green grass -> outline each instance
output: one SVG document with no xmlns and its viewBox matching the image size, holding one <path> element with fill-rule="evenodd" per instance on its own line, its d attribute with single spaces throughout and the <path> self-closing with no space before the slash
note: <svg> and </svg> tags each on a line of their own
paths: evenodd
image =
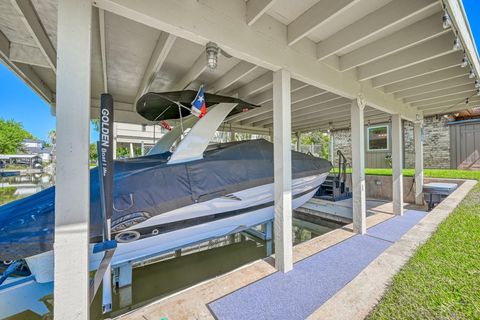
<svg viewBox="0 0 480 320">
<path fill-rule="evenodd" d="M 424 169 L 424 177 L 439 178 L 466 179 L 480 180 L 480 171 L 459 170 L 447 169 Z M 392 176 L 392 169 L 385 169 L 369 168 L 365 168 L 365 175 L 375 175 Z M 403 169 L 403 175 L 409 177 L 414 176 L 415 170 L 413 169 Z M 347 169 L 347 173 L 351 173 L 351 169 Z M 333 171 L 338 172 L 338 168 Z"/>
<path fill-rule="evenodd" d="M 0 205 L 13 201 L 20 198 L 19 196 L 14 195 L 16 188 L 14 187 L 3 187 L 5 188 L 0 188 Z"/>
<path fill-rule="evenodd" d="M 387 319 L 480 319 L 480 182 L 474 188 L 461 203 L 439 227 L 435 233 L 415 254 L 394 278 L 387 292 L 367 318 L 368 320 Z M 480 179 L 480 172 L 476 172 L 456 170 L 425 170 L 425 176 L 452 178 Z"/>
</svg>

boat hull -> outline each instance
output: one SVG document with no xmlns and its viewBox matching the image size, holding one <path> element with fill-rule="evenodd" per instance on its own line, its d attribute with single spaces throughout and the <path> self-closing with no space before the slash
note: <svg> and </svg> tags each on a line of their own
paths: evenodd
<svg viewBox="0 0 480 320">
<path fill-rule="evenodd" d="M 136 240 L 128 242 L 120 242 L 112 259 L 112 266 L 118 266 L 123 264 L 145 259 L 166 252 L 233 233 L 239 232 L 274 219 L 274 187 L 272 183 L 236 192 L 232 194 L 181 208 L 156 216 L 123 231 L 124 234 L 129 232 L 141 234 Z M 324 173 L 292 180 L 292 208 L 297 208 L 309 200 L 324 181 L 329 173 Z M 25 259 L 37 282 L 43 283 L 53 281 L 53 251 L 48 251 Z M 103 255 L 99 253 L 95 254 L 90 253 L 90 271 L 98 268 Z M 179 225 L 187 221 L 192 221 L 191 225 L 162 233 L 162 226 L 175 224 Z M 146 230 L 150 233 L 145 235 Z"/>
</svg>

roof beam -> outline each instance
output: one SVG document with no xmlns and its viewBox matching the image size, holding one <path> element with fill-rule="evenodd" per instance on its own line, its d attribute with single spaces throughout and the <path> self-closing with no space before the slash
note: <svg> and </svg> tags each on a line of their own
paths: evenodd
<svg viewBox="0 0 480 320">
<path fill-rule="evenodd" d="M 10 60 L 14 62 L 18 62 L 27 64 L 46 68 L 50 68 L 50 65 L 46 59 L 44 55 L 39 48 L 17 43 L 10 43 Z"/>
<path fill-rule="evenodd" d="M 405 90 L 416 88 L 424 85 L 431 84 L 439 82 L 450 79 L 461 77 L 468 74 L 468 70 L 457 66 L 442 70 L 437 71 L 424 75 L 399 82 L 385 86 L 383 89 L 385 93 L 390 93 L 401 92 Z"/>
<path fill-rule="evenodd" d="M 468 109 L 470 109 L 476 105 L 480 105 L 480 99 L 474 98 L 470 99 L 469 98 L 469 103 L 467 104 L 465 99 L 459 102 L 458 101 L 453 103 L 447 104 L 433 108 L 424 109 L 423 112 L 428 115 L 441 114 L 452 113 L 458 111 L 462 111 Z"/>
<path fill-rule="evenodd" d="M 102 71 L 102 75 L 104 88 L 104 92 L 108 94 L 108 86 L 107 71 L 106 52 L 106 48 L 105 43 L 106 39 L 105 32 L 105 13 L 103 9 L 99 9 L 98 11 L 99 17 L 99 28 L 100 50 L 101 55 Z"/>
<path fill-rule="evenodd" d="M 473 91 L 463 92 L 457 93 L 446 96 L 433 98 L 428 100 L 421 101 L 412 103 L 411 105 L 416 107 L 420 110 L 426 109 L 424 108 L 430 106 L 440 103 L 445 103 L 449 102 L 453 103 L 464 100 L 469 97 L 474 95 L 477 92 L 472 90 Z"/>
<path fill-rule="evenodd" d="M 10 70 L 17 74 L 27 85 L 40 95 L 40 97 L 50 104 L 54 103 L 54 94 L 35 72 L 32 67 L 26 64 L 15 62 L 10 60 L 10 51 L 11 45 L 7 37 L 0 31 L 0 58 Z"/>
<path fill-rule="evenodd" d="M 258 94 L 250 99 L 249 100 L 250 103 L 263 106 L 260 108 L 255 109 L 244 113 L 240 113 L 232 116 L 226 119 L 226 121 L 231 123 L 236 122 L 252 117 L 257 116 L 260 114 L 264 113 L 266 108 L 272 108 L 273 106 L 272 98 L 273 98 L 273 90 L 268 90 Z M 296 91 L 307 87 L 308 85 L 297 80 L 291 78 L 291 91 L 292 93 Z"/>
<path fill-rule="evenodd" d="M 36 42 L 47 60 L 51 68 L 56 72 L 56 50 L 51 42 L 49 37 L 45 30 L 35 9 L 31 1 L 29 0 L 15 0 L 11 2 L 16 8 L 20 15 L 27 29 L 32 37 Z"/>
<path fill-rule="evenodd" d="M 254 24 L 262 15 L 266 13 L 266 11 L 272 7 L 276 0 L 248 0 L 246 4 L 246 17 L 247 25 L 250 26 Z"/>
<path fill-rule="evenodd" d="M 335 130 L 345 129 L 349 129 L 351 124 L 350 120 L 346 120 L 344 121 L 336 121 L 320 122 L 312 125 L 295 127 L 291 130 L 294 131 L 305 132 L 312 131 L 318 131 L 329 130 L 331 126 Z M 385 114 L 383 115 L 378 115 L 365 117 L 365 122 L 372 121 L 371 125 L 376 124 L 384 123 L 388 122 L 389 116 Z M 367 127 L 367 125 L 364 126 Z"/>
<path fill-rule="evenodd" d="M 287 30 L 287 35 L 288 45 L 292 45 L 308 35 L 323 24 L 335 18 L 339 14 L 348 9 L 354 4 L 359 2 L 361 0 L 337 0 L 332 2 L 331 0 L 320 0 L 288 25 Z"/>
<path fill-rule="evenodd" d="M 176 36 L 163 32 L 161 32 L 144 73 L 144 76 L 141 82 L 137 92 L 136 101 L 144 94 L 148 92 L 162 66 L 176 39 Z"/>
<path fill-rule="evenodd" d="M 406 98 L 419 95 L 420 94 L 432 92 L 440 90 L 447 89 L 468 84 L 472 83 L 472 79 L 465 75 L 464 76 L 446 80 L 440 81 L 432 84 L 428 84 L 423 86 L 418 86 L 418 87 L 402 91 L 394 94 L 395 98 L 399 99 Z"/>
<path fill-rule="evenodd" d="M 206 57 L 203 51 L 196 60 L 192 66 L 186 74 L 182 76 L 182 78 L 177 81 L 169 90 L 176 91 L 185 89 L 187 87 L 201 75 L 207 68 L 206 61 Z"/>
<path fill-rule="evenodd" d="M 348 121 L 349 124 L 350 113 L 348 108 L 345 108 L 340 116 L 338 113 L 325 117 L 320 116 L 314 117 L 307 121 L 300 121 L 292 122 L 292 127 L 296 127 L 303 126 L 303 127 L 310 126 L 317 123 L 327 123 L 331 122 Z M 364 112 L 365 119 L 367 117 L 374 117 L 379 116 L 383 117 L 388 116 L 378 110 L 372 109 L 366 110 Z"/>
<path fill-rule="evenodd" d="M 414 103 L 427 100 L 427 101 L 433 98 L 439 98 L 464 92 L 469 92 L 475 89 L 474 83 L 470 83 L 468 84 L 454 87 L 446 89 L 438 90 L 429 92 L 406 98 L 403 100 L 407 103 Z"/>
<path fill-rule="evenodd" d="M 350 101 L 347 99 L 339 96 L 332 93 L 327 92 L 319 96 L 312 97 L 296 103 L 292 104 L 291 110 L 292 114 L 292 118 L 298 114 L 301 113 L 307 109 L 311 109 L 315 108 L 318 111 L 320 107 L 323 108 L 328 108 L 332 103 L 338 105 L 338 100 L 346 101 Z M 255 117 L 253 120 L 257 122 L 261 121 L 266 120 L 272 121 L 272 113 L 270 109 L 269 111 Z"/>
<path fill-rule="evenodd" d="M 246 61 L 241 61 L 228 71 L 216 81 L 213 84 L 206 87 L 206 91 L 209 92 L 218 93 L 226 89 L 252 72 L 259 67 Z"/>
<path fill-rule="evenodd" d="M 323 63 L 318 63 L 315 53 L 307 48 L 295 46 L 288 46 L 285 26 L 274 19 L 265 16 L 261 23 L 257 23 L 250 27 L 245 22 L 246 9 L 245 2 L 240 0 L 232 1 L 214 0 L 194 2 L 171 0 L 158 1 L 154 0 L 133 1 L 125 0 L 96 0 L 93 5 L 129 19 L 192 41 L 201 45 L 205 45 L 207 41 L 213 41 L 226 50 L 233 56 L 272 71 L 276 71 L 286 67 L 291 73 L 293 78 L 311 85 L 354 100 L 361 92 L 367 104 L 389 113 L 401 114 L 403 119 L 415 120 L 417 116 L 417 110 L 408 106 L 388 95 L 372 87 L 370 83 L 359 83 L 354 72 L 341 72 Z M 422 3 L 433 2 L 438 6 L 438 0 L 402 0 L 402 7 L 404 2 Z M 198 23 L 198 16 L 202 17 L 201 23 Z"/>
<path fill-rule="evenodd" d="M 423 107 L 419 107 L 424 111 L 430 111 L 434 110 L 438 111 L 440 109 L 449 109 L 455 107 L 459 105 L 466 105 L 466 101 L 467 97 L 462 98 L 464 99 L 459 99 L 444 101 L 438 103 L 432 104 Z M 476 96 L 469 98 L 469 103 L 473 103 L 480 102 L 480 97 Z"/>
<path fill-rule="evenodd" d="M 272 72 L 268 71 L 259 77 L 248 83 L 236 90 L 235 90 L 238 94 L 239 98 L 244 99 L 248 97 L 256 94 L 260 92 L 264 91 L 272 86 L 273 80 L 273 76 Z"/>
<path fill-rule="evenodd" d="M 350 107 L 351 101 L 345 98 L 337 97 L 336 99 L 328 101 L 307 107 L 294 113 L 292 111 L 292 121 L 309 120 L 312 116 L 320 113 L 325 116 L 328 115 L 338 113 L 341 108 L 347 105 Z M 262 120 L 254 123 L 253 126 L 272 126 L 273 122 L 271 114 L 268 119 Z"/>
<path fill-rule="evenodd" d="M 361 81 L 367 80 L 391 72 L 424 62 L 446 55 L 455 51 L 452 46 L 454 39 L 454 34 L 449 33 L 429 40 L 420 44 L 390 55 L 383 58 L 359 67 L 358 70 L 358 79 Z"/>
<path fill-rule="evenodd" d="M 292 106 L 297 103 L 325 94 L 327 92 L 321 89 L 312 86 L 308 86 L 303 88 L 296 91 L 292 91 L 291 96 L 291 102 Z M 258 109 L 260 111 L 253 117 L 248 117 L 250 118 L 239 122 L 243 125 L 247 125 L 253 123 L 254 121 L 258 121 L 258 116 L 262 114 L 270 112 L 273 109 L 273 105 L 267 105 L 269 106 L 264 106 Z"/>
<path fill-rule="evenodd" d="M 460 94 L 464 92 L 469 92 L 475 89 L 474 83 L 469 83 L 471 84 L 466 84 L 461 86 L 425 93 L 403 99 L 407 103 L 414 103 L 424 101 L 430 101 L 430 99 L 434 99 L 438 98 L 447 97 L 453 95 Z"/>
<path fill-rule="evenodd" d="M 320 60 L 327 58 L 353 45 L 356 45 L 367 39 L 376 35 L 417 15 L 421 14 L 438 6 L 438 1 L 432 0 L 393 0 L 393 1 L 366 16 L 360 20 L 348 26 L 321 42 L 317 46 L 317 58 Z"/>
<path fill-rule="evenodd" d="M 417 77 L 435 72 L 436 71 L 447 69 L 455 66 L 459 66 L 462 60 L 463 54 L 460 52 L 455 52 L 448 55 L 435 58 L 435 59 L 405 68 L 377 77 L 372 79 L 372 85 L 377 88 L 383 86 Z"/>
<path fill-rule="evenodd" d="M 436 13 L 430 17 L 413 24 L 396 32 L 357 49 L 340 57 L 339 62 L 340 70 L 345 71 L 379 59 L 402 50 L 413 46 L 442 34 L 450 32 L 448 29 L 443 29 L 440 16 Z"/>
</svg>

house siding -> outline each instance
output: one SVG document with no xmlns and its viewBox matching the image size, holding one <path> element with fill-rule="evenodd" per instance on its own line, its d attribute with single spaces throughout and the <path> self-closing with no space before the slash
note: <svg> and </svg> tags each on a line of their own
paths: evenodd
<svg viewBox="0 0 480 320">
<path fill-rule="evenodd" d="M 428 117 L 424 119 L 424 168 L 440 168 L 445 169 L 450 168 L 451 164 L 450 149 L 450 130 L 448 124 L 451 119 L 440 117 Z M 403 121 L 404 163 L 404 168 L 414 168 L 415 162 L 415 154 L 413 130 L 413 123 L 408 121 Z M 349 129 L 337 130 L 332 132 L 333 141 L 335 153 L 334 158 L 337 162 L 336 150 L 341 150 L 351 164 L 351 137 Z M 369 151 L 365 147 L 365 166 L 368 168 L 384 168 L 388 167 L 385 157 L 390 154 L 392 150 L 376 152 Z M 365 141 L 368 135 L 365 131 Z"/>
</svg>

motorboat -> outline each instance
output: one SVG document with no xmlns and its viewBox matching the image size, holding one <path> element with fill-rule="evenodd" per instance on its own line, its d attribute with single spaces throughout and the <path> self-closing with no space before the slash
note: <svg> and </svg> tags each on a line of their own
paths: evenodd
<svg viewBox="0 0 480 320">
<path fill-rule="evenodd" d="M 274 219 L 274 152 L 273 144 L 263 139 L 216 144 L 209 143 L 215 132 L 229 115 L 258 107 L 236 98 L 206 94 L 208 112 L 200 119 L 190 114 L 185 105 L 195 97 L 195 91 L 186 90 L 177 92 L 149 93 L 140 98 L 136 105 L 138 113 L 148 120 L 155 122 L 169 120 L 179 122 L 161 138 L 146 156 L 136 158 L 114 160 L 113 213 L 111 219 L 111 232 L 118 245 L 112 260 L 112 265 L 119 265 L 136 259 L 174 250 L 189 245 L 241 231 Z M 0 261 L 24 261 L 38 283 L 53 281 L 53 255 L 55 208 L 55 186 L 0 207 Z M 329 161 L 308 154 L 292 151 L 292 207 L 297 208 L 310 199 L 324 181 L 332 166 Z M 90 227 L 91 251 L 95 243 L 101 242 L 103 224 L 101 212 L 98 168 L 93 168 L 90 174 Z M 98 268 L 103 255 L 92 251 L 90 257 L 90 270 Z"/>
</svg>

